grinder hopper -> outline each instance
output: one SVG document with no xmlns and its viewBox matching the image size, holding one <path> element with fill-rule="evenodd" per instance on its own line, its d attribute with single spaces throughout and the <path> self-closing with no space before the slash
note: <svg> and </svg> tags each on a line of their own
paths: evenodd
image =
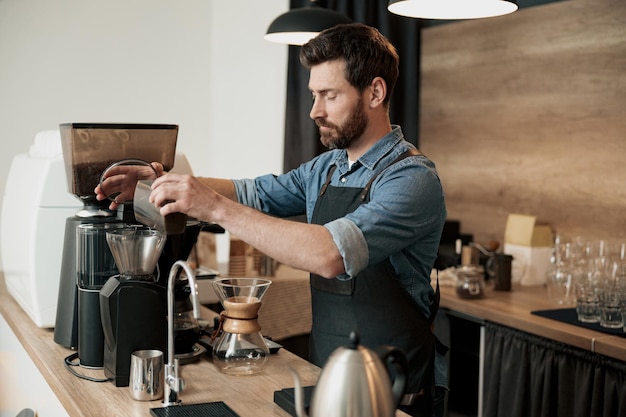
<svg viewBox="0 0 626 417">
<path fill-rule="evenodd" d="M 149 162 L 160 162 L 166 171 L 171 170 L 174 163 L 178 130 L 178 125 L 156 124 L 120 124 L 98 123 L 66 123 L 60 125 L 62 148 L 66 171 L 68 191 L 76 196 L 87 205 L 92 204 L 97 204 L 93 190 L 98 185 L 102 172 L 111 164 L 124 159 L 139 159 Z"/>
</svg>

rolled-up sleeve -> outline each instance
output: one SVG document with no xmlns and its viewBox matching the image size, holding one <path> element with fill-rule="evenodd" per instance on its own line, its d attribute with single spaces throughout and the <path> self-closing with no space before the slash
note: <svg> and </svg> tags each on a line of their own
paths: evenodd
<svg viewBox="0 0 626 417">
<path fill-rule="evenodd" d="M 404 270 L 419 269 L 420 275 L 429 277 L 435 258 L 445 214 L 445 201 L 441 185 L 432 165 L 421 158 L 408 158 L 395 164 L 379 176 L 374 182 L 370 193 L 371 199 L 343 217 L 325 225 L 330 232 L 343 258 L 346 274 L 338 279 L 347 279 L 355 276 L 367 266 L 377 264 L 388 258 L 395 268 L 402 262 Z"/>
<path fill-rule="evenodd" d="M 261 204 L 258 194 L 256 190 L 255 180 L 249 179 L 239 179 L 237 180 L 232 180 L 234 184 L 238 202 L 247 206 L 260 210 Z"/>
<path fill-rule="evenodd" d="M 369 258 L 368 247 L 366 239 L 361 230 L 354 222 L 344 217 L 330 222 L 324 225 L 330 233 L 343 259 L 345 269 L 345 273 L 336 277 L 340 280 L 348 280 L 355 276 L 363 269 L 367 266 Z"/>
</svg>

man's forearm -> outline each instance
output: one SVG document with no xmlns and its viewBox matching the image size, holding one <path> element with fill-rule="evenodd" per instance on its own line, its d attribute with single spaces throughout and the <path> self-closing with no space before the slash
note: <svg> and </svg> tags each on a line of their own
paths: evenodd
<svg viewBox="0 0 626 417">
<path fill-rule="evenodd" d="M 231 233 L 265 254 L 284 264 L 329 278 L 334 277 L 345 272 L 343 260 L 335 244 L 329 231 L 323 226 L 276 218 L 235 202 L 223 201 L 215 212 L 216 216 L 215 221 Z"/>
<path fill-rule="evenodd" d="M 237 201 L 235 187 L 232 180 L 228 179 L 215 178 L 201 177 L 196 177 L 199 181 L 208 186 L 220 194 L 224 196 L 233 201 Z"/>
</svg>

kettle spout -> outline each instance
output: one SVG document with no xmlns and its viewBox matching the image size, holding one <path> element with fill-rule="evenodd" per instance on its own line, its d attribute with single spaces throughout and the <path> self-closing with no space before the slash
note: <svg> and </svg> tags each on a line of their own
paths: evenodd
<svg viewBox="0 0 626 417">
<path fill-rule="evenodd" d="M 304 404 L 304 400 L 303 395 L 304 397 L 303 389 L 301 385 L 301 381 L 299 376 L 297 372 L 293 368 L 289 368 L 293 376 L 294 380 L 294 384 L 295 408 L 297 417 L 308 417 L 305 410 Z"/>
</svg>

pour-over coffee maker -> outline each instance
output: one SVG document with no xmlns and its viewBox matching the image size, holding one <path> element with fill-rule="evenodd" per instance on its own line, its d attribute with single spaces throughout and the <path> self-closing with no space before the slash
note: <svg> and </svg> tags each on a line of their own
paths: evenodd
<svg viewBox="0 0 626 417">
<path fill-rule="evenodd" d="M 257 320 L 262 298 L 271 283 L 269 279 L 251 278 L 226 278 L 215 280 L 213 284 L 224 310 L 220 317 L 221 335 L 215 334 L 219 339 L 214 343 L 213 354 L 213 362 L 223 373 L 231 375 L 251 375 L 261 372 L 263 367 L 269 356 L 269 349 L 261 333 L 261 328 Z"/>
<path fill-rule="evenodd" d="M 83 203 L 83 207 L 73 216 L 66 219 L 54 336 L 54 342 L 69 348 L 76 348 L 78 343 L 77 262 L 76 229 L 81 224 L 97 224 L 120 223 L 125 219 L 123 214 L 108 209 L 109 201 L 97 201 L 94 192 L 103 171 L 111 164 L 123 159 L 137 159 L 160 162 L 166 170 L 170 170 L 174 163 L 178 126 L 162 124 L 121 124 L 99 123 L 66 123 L 60 125 L 61 141 L 68 187 L 68 191 L 73 194 Z"/>
<path fill-rule="evenodd" d="M 167 345 L 167 327 L 166 288 L 157 284 L 159 274 L 167 275 L 168 271 L 158 271 L 157 264 L 162 250 L 165 244 L 166 236 L 155 230 L 139 226 L 131 226 L 123 228 L 107 230 L 106 239 L 120 274 L 108 279 L 100 291 L 100 308 L 104 340 L 103 368 L 106 377 L 111 379 L 116 386 L 129 386 L 131 352 L 138 350 L 159 350 L 165 353 Z"/>
</svg>

